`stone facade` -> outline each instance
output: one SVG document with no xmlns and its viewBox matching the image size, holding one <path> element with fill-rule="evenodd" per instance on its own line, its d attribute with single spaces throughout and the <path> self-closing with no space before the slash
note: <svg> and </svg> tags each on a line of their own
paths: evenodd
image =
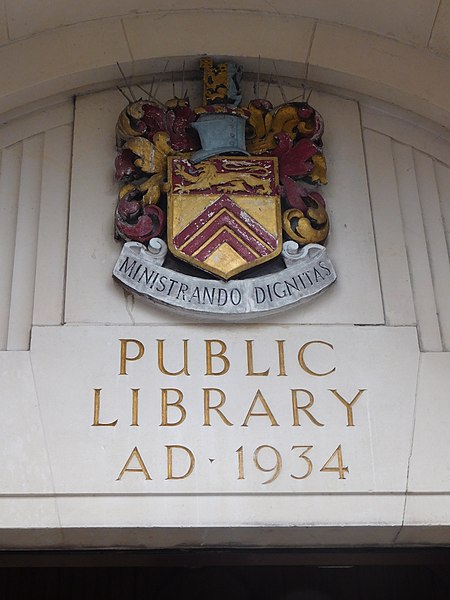
<svg viewBox="0 0 450 600">
<path fill-rule="evenodd" d="M 0 108 L 4 114 L 1 130 L 0 218 L 0 341 L 2 469 L 0 476 L 0 545 L 5 548 L 94 547 L 258 546 L 439 545 L 449 544 L 450 462 L 448 456 L 450 337 L 450 188 L 448 46 L 444 32 L 448 17 L 447 3 L 415 1 L 416 11 L 406 11 L 401 2 L 388 5 L 396 36 L 391 36 L 383 9 L 375 21 L 362 12 L 343 11 L 344 22 L 325 22 L 322 14 L 294 14 L 284 1 L 286 15 L 256 10 L 253 2 L 237 11 L 172 10 L 163 18 L 157 10 L 136 15 L 102 13 L 105 3 L 80 3 L 77 15 L 53 13 L 52 29 L 35 15 L 32 28 L 11 8 L 3 36 Z M 187 312 L 173 313 L 127 293 L 110 276 L 121 247 L 112 234 L 117 191 L 113 176 L 115 148 L 114 125 L 125 100 L 117 90 L 117 61 L 143 86 L 162 73 L 168 60 L 179 86 L 183 62 L 189 74 L 185 81 L 194 104 L 201 83 L 192 74 L 204 53 L 231 57 L 244 65 L 243 95 L 250 99 L 258 67 L 266 84 L 276 63 L 287 98 L 301 96 L 304 81 L 312 91 L 310 102 L 325 119 L 324 144 L 330 182 L 323 189 L 332 224 L 327 249 L 337 273 L 337 282 L 313 301 L 244 321 L 203 320 Z M 162 102 L 171 95 L 172 83 L 167 75 L 157 93 Z M 272 83 L 267 95 L 275 106 L 283 101 L 279 87 Z"/>
</svg>

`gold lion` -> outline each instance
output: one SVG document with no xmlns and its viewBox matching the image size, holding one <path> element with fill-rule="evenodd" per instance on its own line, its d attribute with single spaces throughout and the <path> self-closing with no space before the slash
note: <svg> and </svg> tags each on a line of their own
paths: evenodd
<svg viewBox="0 0 450 600">
<path fill-rule="evenodd" d="M 174 187 L 174 192 L 197 191 L 202 191 L 215 187 L 221 192 L 229 193 L 236 192 L 248 192 L 248 188 L 258 194 L 271 194 L 270 171 L 265 167 L 260 165 L 256 166 L 233 166 L 237 163 L 232 164 L 233 171 L 223 172 L 219 172 L 214 162 L 204 161 L 195 166 L 198 174 L 192 175 L 182 166 L 177 167 L 176 174 L 183 178 L 183 182 Z"/>
</svg>

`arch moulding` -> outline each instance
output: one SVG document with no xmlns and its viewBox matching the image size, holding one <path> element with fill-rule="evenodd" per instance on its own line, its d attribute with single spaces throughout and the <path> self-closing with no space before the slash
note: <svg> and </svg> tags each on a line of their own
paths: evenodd
<svg viewBox="0 0 450 600">
<path fill-rule="evenodd" d="M 181 70 L 184 60 L 186 70 L 197 71 L 199 55 L 227 56 L 239 58 L 247 74 L 259 71 L 268 76 L 276 68 L 281 78 L 287 77 L 316 86 L 339 88 L 348 95 L 369 97 L 401 107 L 450 128 L 450 99 L 449 60 L 428 50 L 355 28 L 307 18 L 255 13 L 190 11 L 95 20 L 50 30 L 4 45 L 0 49 L 0 113 L 5 115 L 3 120 L 53 99 L 59 100 L 77 93 L 86 93 L 121 83 L 117 67 L 118 61 L 127 74 L 143 81 L 151 73 L 162 72 L 169 58 L 169 70 Z"/>
</svg>

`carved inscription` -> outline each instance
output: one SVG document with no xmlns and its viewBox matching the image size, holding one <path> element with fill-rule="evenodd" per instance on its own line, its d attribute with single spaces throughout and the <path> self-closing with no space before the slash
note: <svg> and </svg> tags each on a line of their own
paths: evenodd
<svg viewBox="0 0 450 600">
<path fill-rule="evenodd" d="M 367 415 L 364 409 L 367 388 L 352 384 L 350 376 L 344 389 L 335 387 L 335 377 L 338 370 L 335 345 L 324 339 L 303 340 L 294 346 L 285 339 L 273 339 L 269 348 L 252 337 L 230 340 L 213 337 L 202 339 L 201 354 L 188 337 L 169 341 L 163 337 L 145 341 L 131 337 L 117 340 L 117 364 L 111 366 L 111 375 L 121 386 L 120 406 L 129 406 L 126 420 L 111 400 L 113 390 L 95 385 L 92 390 L 92 419 L 90 425 L 110 434 L 153 429 L 150 438 L 167 440 L 163 436 L 174 432 L 173 441 L 155 447 L 133 442 L 116 469 L 116 481 L 122 483 L 139 480 L 152 482 L 158 479 L 180 482 L 196 476 L 198 463 L 207 460 L 212 468 L 221 469 L 220 477 L 230 483 L 256 480 L 258 485 L 267 486 L 283 478 L 297 486 L 312 476 L 326 477 L 335 476 L 339 481 L 351 477 L 352 470 L 349 458 L 349 428 L 357 428 Z M 242 431 L 242 443 L 233 445 L 220 444 L 208 450 L 202 442 L 202 435 L 214 433 L 214 440 L 224 440 L 230 431 Z M 196 431 L 198 446 L 184 442 L 180 433 Z M 287 442 L 280 445 L 273 441 L 271 431 L 280 427 Z M 309 439 L 318 431 L 322 431 L 319 445 Z M 152 381 L 157 377 L 167 385 L 152 386 Z M 346 443 L 336 438 L 336 428 L 342 433 Z M 333 429 L 333 439 L 326 438 L 329 427 Z M 247 432 L 255 434 L 256 444 Z M 239 381 L 246 382 L 240 390 Z M 221 460 L 213 453 L 221 453 Z"/>
</svg>

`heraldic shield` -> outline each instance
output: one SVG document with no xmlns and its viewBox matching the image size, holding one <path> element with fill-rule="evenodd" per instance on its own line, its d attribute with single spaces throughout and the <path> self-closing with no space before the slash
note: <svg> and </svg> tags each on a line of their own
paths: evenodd
<svg viewBox="0 0 450 600">
<path fill-rule="evenodd" d="M 278 190 L 278 166 L 276 157 L 215 156 L 195 164 L 185 157 L 169 157 L 168 232 L 168 246 L 173 255 L 205 271 L 227 280 L 246 270 L 273 259 L 282 251 L 282 231 L 280 201 Z"/>
</svg>

